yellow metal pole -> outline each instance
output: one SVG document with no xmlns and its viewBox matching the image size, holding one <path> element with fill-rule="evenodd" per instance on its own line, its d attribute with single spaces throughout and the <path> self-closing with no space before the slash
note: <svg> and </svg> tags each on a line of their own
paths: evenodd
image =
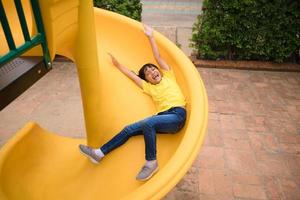
<svg viewBox="0 0 300 200">
<path fill-rule="evenodd" d="M 83 106 L 85 114 L 85 122 L 86 126 L 87 136 L 88 145 L 96 145 L 96 134 L 99 134 L 99 117 L 100 111 L 95 110 L 95 105 L 98 105 L 101 100 L 99 91 L 99 68 L 98 63 L 97 48 L 94 16 L 93 5 L 92 0 L 81 0 L 79 3 L 79 16 L 78 23 L 79 27 L 78 30 L 77 41 L 76 62 L 78 70 L 79 78 L 81 86 L 81 90 Z"/>
</svg>

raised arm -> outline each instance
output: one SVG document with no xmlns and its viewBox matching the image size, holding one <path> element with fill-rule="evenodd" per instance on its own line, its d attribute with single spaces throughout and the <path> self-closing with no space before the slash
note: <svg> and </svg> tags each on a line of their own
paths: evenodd
<svg viewBox="0 0 300 200">
<path fill-rule="evenodd" d="M 112 54 L 108 53 L 108 54 L 111 58 L 112 62 L 114 65 L 115 66 L 124 74 L 132 80 L 141 88 L 142 88 L 142 79 L 139 77 L 133 72 L 126 67 L 119 63 L 117 60 Z"/>
<path fill-rule="evenodd" d="M 160 55 L 156 42 L 153 36 L 153 29 L 150 27 L 144 24 L 144 31 L 150 42 L 152 49 L 153 54 L 157 62 L 161 68 L 168 71 L 169 69 L 170 71 L 170 67 L 168 65 L 163 59 Z"/>
</svg>

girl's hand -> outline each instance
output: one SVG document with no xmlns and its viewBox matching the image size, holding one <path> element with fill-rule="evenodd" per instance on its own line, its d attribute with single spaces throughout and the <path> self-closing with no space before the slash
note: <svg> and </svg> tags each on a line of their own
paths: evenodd
<svg viewBox="0 0 300 200">
<path fill-rule="evenodd" d="M 120 65 L 116 58 L 110 53 L 107 54 L 111 57 L 111 59 L 113 64 L 117 67 L 121 66 Z"/>
<path fill-rule="evenodd" d="M 144 32 L 148 37 L 152 37 L 153 35 L 153 29 L 149 26 L 148 26 L 145 24 L 143 24 L 144 28 Z"/>
<path fill-rule="evenodd" d="M 124 74 L 132 80 L 141 88 L 143 88 L 142 83 L 142 79 L 136 75 L 136 74 L 126 67 L 118 62 L 116 58 L 110 53 L 107 54 L 111 57 L 111 58 L 113 65 Z"/>
</svg>

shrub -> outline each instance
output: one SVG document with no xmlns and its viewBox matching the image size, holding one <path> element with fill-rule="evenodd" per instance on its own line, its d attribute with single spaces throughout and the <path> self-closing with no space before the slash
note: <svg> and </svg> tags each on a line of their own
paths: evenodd
<svg viewBox="0 0 300 200">
<path fill-rule="evenodd" d="M 198 57 L 208 59 L 235 59 L 268 60 L 280 62 L 294 55 L 299 55 L 300 43 L 300 1 L 286 0 L 275 0 L 271 1 L 263 0 L 205 0 L 203 4 L 203 13 L 199 15 L 197 21 L 193 27 L 192 42 L 191 46 L 197 50 Z"/>
<path fill-rule="evenodd" d="M 127 16 L 136 20 L 141 21 L 142 3 L 141 5 L 140 0 L 94 0 L 94 6 L 108 10 Z"/>
</svg>

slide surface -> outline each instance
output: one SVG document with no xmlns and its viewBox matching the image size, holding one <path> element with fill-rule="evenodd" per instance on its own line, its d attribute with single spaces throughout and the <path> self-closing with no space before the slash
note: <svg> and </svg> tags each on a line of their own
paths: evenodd
<svg viewBox="0 0 300 200">
<path fill-rule="evenodd" d="M 143 28 L 140 23 L 120 15 L 92 7 L 92 1 L 60 0 L 39 0 L 50 51 L 52 58 L 57 54 L 63 55 L 73 60 L 77 66 L 83 104 L 87 134 L 87 139 L 78 139 L 62 137 L 43 129 L 34 122 L 30 122 L 21 129 L 0 151 L 0 199 L 21 199 L 25 200 L 40 199 L 47 200 L 60 199 L 64 200 L 105 199 L 148 199 L 160 199 L 170 191 L 185 174 L 194 161 L 203 142 L 206 130 L 208 109 L 206 93 L 203 83 L 196 69 L 189 59 L 172 43 L 156 31 L 154 35 L 162 55 L 175 72 L 177 80 L 187 99 L 188 118 L 184 129 L 176 134 L 158 135 L 157 140 L 158 161 L 161 170 L 147 182 L 139 182 L 134 179 L 144 162 L 144 142 L 142 136 L 133 137 L 128 142 L 105 157 L 99 165 L 95 165 L 79 153 L 78 144 L 82 143 L 97 147 L 107 141 L 122 129 L 126 125 L 154 114 L 155 110 L 152 100 L 133 83 L 113 66 L 107 52 L 112 53 L 123 64 L 136 71 L 144 64 L 150 62 L 155 63 L 149 42 L 143 32 Z M 12 0 L 8 0 L 3 2 L 7 9 L 13 9 Z M 35 49 L 28 54 L 36 54 L 40 51 Z M 5 47 L 1 46 L 0 52 L 5 52 Z M 22 37 L 16 33 L 15 37 Z M 28 0 L 22 3 L 29 4 Z"/>
</svg>

